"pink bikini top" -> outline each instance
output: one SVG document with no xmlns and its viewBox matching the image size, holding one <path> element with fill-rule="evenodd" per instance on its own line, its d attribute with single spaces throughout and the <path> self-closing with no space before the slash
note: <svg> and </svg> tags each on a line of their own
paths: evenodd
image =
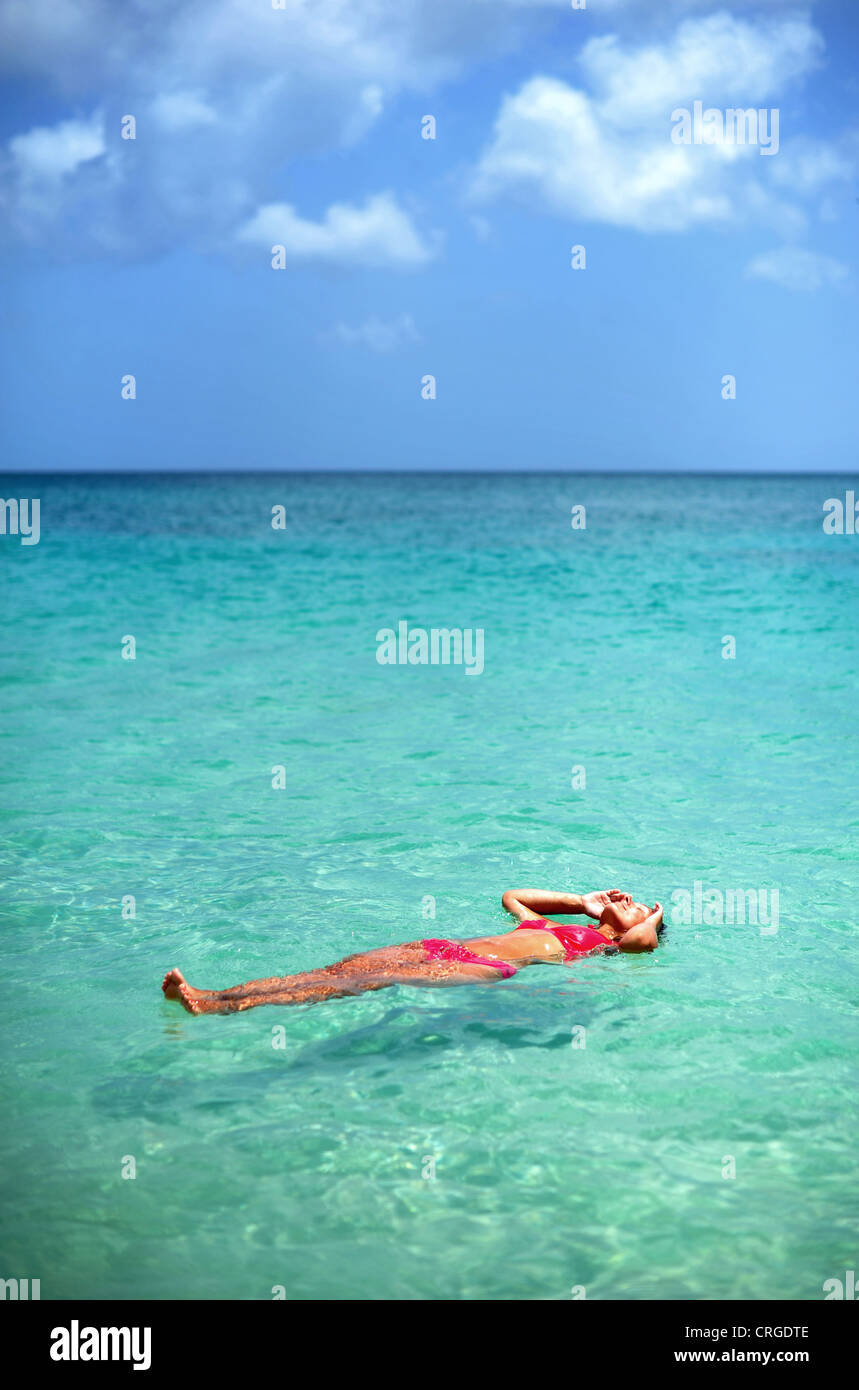
<svg viewBox="0 0 859 1390">
<path fill-rule="evenodd" d="M 565 961 L 586 955 L 598 950 L 604 950 L 612 944 L 600 933 L 588 926 L 582 925 L 551 925 L 544 919 L 530 919 L 521 923 L 514 929 L 537 929 L 550 932 L 563 947 Z"/>
</svg>

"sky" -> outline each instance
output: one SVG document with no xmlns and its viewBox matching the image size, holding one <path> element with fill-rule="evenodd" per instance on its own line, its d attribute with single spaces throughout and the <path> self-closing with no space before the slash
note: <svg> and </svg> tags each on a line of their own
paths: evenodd
<svg viewBox="0 0 859 1390">
<path fill-rule="evenodd" d="M 714 2 L 706 0 L 571 0 L 124 0 L 0 0 L 0 418 L 4 470 L 517 470 L 846 471 L 855 469 L 859 372 L 857 229 L 859 225 L 859 0 Z M 702 143 L 678 143 L 678 116 L 700 109 L 761 109 L 779 138 L 741 145 L 711 124 Z M 584 266 L 572 268 L 572 247 L 584 247 Z"/>
</svg>

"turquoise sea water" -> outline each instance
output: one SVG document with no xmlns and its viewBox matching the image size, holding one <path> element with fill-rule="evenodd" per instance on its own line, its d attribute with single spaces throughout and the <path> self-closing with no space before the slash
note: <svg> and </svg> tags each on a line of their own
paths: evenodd
<svg viewBox="0 0 859 1390">
<path fill-rule="evenodd" d="M 857 719 L 859 536 L 825 536 L 821 506 L 850 482 L 826 477 L 264 476 L 0 479 L 4 496 L 40 496 L 42 537 L 37 547 L 0 536 L 3 611 L 2 834 L 3 996 L 2 1277 L 40 1278 L 42 1297 L 272 1297 L 477 1299 L 662 1298 L 822 1298 L 822 1282 L 857 1267 Z M 504 928 L 505 887 L 620 888 L 666 904 L 698 880 L 706 890 L 779 890 L 779 930 L 701 922 L 669 927 L 658 953 L 527 969 L 505 984 L 450 990 L 397 989 L 325 1005 L 193 1019 L 158 992 L 164 969 L 178 964 L 194 984 L 212 987 L 321 965 L 360 948 L 429 935 L 473 936 Z M 483 628 L 486 669 L 379 666 L 374 635 L 404 618 L 413 626 Z M 570 507 L 587 506 L 587 530 L 571 530 Z M 286 506 L 286 530 L 270 528 L 274 505 Z M 121 658 L 124 636 L 136 637 L 136 661 Z M 736 637 L 736 660 L 722 659 L 723 636 Z M 271 788 L 273 766 L 286 768 L 286 789 Z M 123 920 L 124 896 L 136 898 L 136 918 Z"/>
</svg>

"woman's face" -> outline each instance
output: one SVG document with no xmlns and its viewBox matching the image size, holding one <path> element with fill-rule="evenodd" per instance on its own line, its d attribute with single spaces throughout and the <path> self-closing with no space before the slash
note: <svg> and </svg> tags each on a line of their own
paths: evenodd
<svg viewBox="0 0 859 1390">
<path fill-rule="evenodd" d="M 644 921 L 650 914 L 651 910 L 648 906 L 637 902 L 633 903 L 626 907 L 621 907 L 615 904 L 610 904 L 605 907 L 600 918 L 600 925 L 609 927 L 616 934 L 621 934 Z"/>
</svg>

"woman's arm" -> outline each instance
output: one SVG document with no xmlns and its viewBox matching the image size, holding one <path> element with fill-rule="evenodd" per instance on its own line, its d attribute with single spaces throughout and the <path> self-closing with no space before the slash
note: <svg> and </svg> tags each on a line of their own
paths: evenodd
<svg viewBox="0 0 859 1390">
<path fill-rule="evenodd" d="M 637 953 L 652 951 L 658 946 L 658 934 L 657 929 L 662 921 L 663 911 L 662 905 L 657 903 L 651 913 L 644 921 L 633 927 L 615 941 L 619 951 Z"/>
<path fill-rule="evenodd" d="M 583 895 L 526 889 L 522 890 L 508 890 L 503 894 L 502 903 L 505 909 L 520 921 L 538 916 L 545 917 L 549 914 L 584 915 L 598 920 L 604 907 L 609 903 L 625 905 L 633 900 L 619 890 L 611 890 Z"/>
</svg>

